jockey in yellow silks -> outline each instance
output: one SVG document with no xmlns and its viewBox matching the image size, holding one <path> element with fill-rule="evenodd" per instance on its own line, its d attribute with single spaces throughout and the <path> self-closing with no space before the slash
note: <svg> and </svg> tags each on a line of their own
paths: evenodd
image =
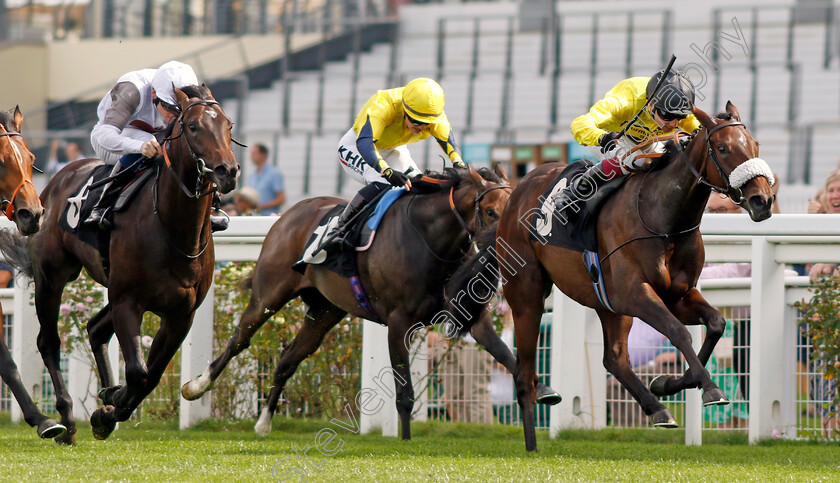
<svg viewBox="0 0 840 483">
<path fill-rule="evenodd" d="M 692 113 L 695 97 L 694 87 L 688 78 L 680 72 L 672 70 L 668 72 L 655 95 L 654 90 L 664 71 L 659 71 L 651 77 L 635 77 L 626 79 L 618 83 L 590 108 L 588 112 L 576 118 L 571 125 L 571 131 L 576 141 L 584 146 L 588 146 L 599 162 L 590 168 L 567 188 L 563 190 L 555 201 L 555 206 L 562 207 L 570 201 L 573 192 L 586 192 L 596 189 L 607 181 L 627 175 L 631 171 L 643 169 L 646 158 L 638 155 L 663 150 L 662 143 L 654 143 L 641 150 L 631 152 L 632 148 L 652 138 L 671 133 L 678 129 L 691 133 L 700 127 L 700 123 Z M 625 135 L 619 138 L 618 134 L 642 109 L 644 105 L 644 110 L 626 130 Z M 651 101 L 645 106 L 650 96 Z"/>
<path fill-rule="evenodd" d="M 426 139 L 432 135 L 455 167 L 465 167 L 449 121 L 444 111 L 444 91 L 436 81 L 426 78 L 417 78 L 402 87 L 378 91 L 364 104 L 353 125 L 341 139 L 338 146 L 339 161 L 347 174 L 365 185 L 341 213 L 338 224 L 332 233 L 336 233 L 358 212 L 381 192 L 393 186 L 411 188 L 409 174 L 421 174 L 405 145 Z"/>
</svg>

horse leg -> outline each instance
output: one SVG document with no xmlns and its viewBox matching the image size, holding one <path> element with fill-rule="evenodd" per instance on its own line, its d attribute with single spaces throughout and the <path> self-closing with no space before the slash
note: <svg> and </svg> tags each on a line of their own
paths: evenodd
<svg viewBox="0 0 840 483">
<path fill-rule="evenodd" d="M 249 347 L 251 339 L 260 328 L 295 295 L 295 286 L 300 278 L 295 271 L 292 276 L 288 267 L 282 267 L 269 257 L 262 267 L 259 263 L 252 277 L 253 286 L 248 304 L 234 333 L 229 340 L 223 353 L 195 378 L 183 385 L 181 389 L 182 396 L 188 400 L 196 400 L 212 388 L 214 383 L 232 359 Z"/>
<path fill-rule="evenodd" d="M 106 439 L 115 428 L 118 421 L 125 421 L 134 409 L 125 412 L 127 408 L 145 388 L 149 379 L 149 371 L 144 360 L 142 349 L 140 345 L 140 324 L 143 310 L 132 302 L 121 302 L 116 304 L 111 304 L 111 310 L 112 326 L 119 341 L 124 360 L 126 385 L 114 391 L 101 391 L 104 406 L 94 411 L 90 420 L 94 437 L 100 440 Z M 155 338 L 155 342 L 159 344 L 158 340 L 159 334 L 163 331 L 164 323 L 162 318 L 161 328 Z M 142 401 L 142 395 L 137 402 Z"/>
<path fill-rule="evenodd" d="M 114 382 L 113 375 L 108 356 L 108 345 L 114 333 L 113 323 L 111 317 L 111 306 L 107 305 L 102 309 L 87 323 L 87 330 L 90 344 L 97 368 L 100 385 L 100 398 L 104 401 L 110 399 L 106 392 L 112 392 L 119 388 L 114 386 Z"/>
<path fill-rule="evenodd" d="M 37 337 L 37 346 L 43 361 L 49 373 L 55 391 L 56 403 L 56 409 L 60 415 L 60 422 L 67 431 L 55 438 L 56 442 L 62 444 L 75 444 L 76 425 L 72 407 L 72 402 L 60 369 L 60 340 L 57 327 L 60 301 L 64 285 L 45 278 L 47 271 L 35 270 L 35 304 L 40 326 L 39 333 Z"/>
<path fill-rule="evenodd" d="M 646 415 L 651 417 L 655 426 L 659 427 L 676 428 L 677 424 L 670 412 L 651 392 L 633 371 L 630 361 L 627 342 L 629 332 L 633 322 L 631 317 L 625 316 L 602 310 L 597 310 L 598 314 L 602 324 L 604 347 L 603 365 L 630 393 L 642 408 Z"/>
<path fill-rule="evenodd" d="M 488 313 L 484 313 L 476 324 L 472 327 L 470 332 L 477 342 L 489 352 L 493 356 L 495 360 L 501 364 L 513 375 L 516 369 L 516 360 L 511 351 L 500 338 L 493 327 L 492 322 Z M 558 404 L 562 399 L 560 395 L 548 385 L 538 382 L 536 386 L 536 402 L 542 404 L 551 405 Z"/>
<path fill-rule="evenodd" d="M 415 398 L 411 376 L 409 354 L 409 347 L 404 343 L 406 334 L 410 325 L 408 321 L 393 316 L 388 319 L 389 325 L 388 338 L 391 366 L 396 392 L 396 406 L 400 421 L 402 436 L 403 440 L 411 440 L 410 424 Z"/>
<path fill-rule="evenodd" d="M 513 372 L 517 389 L 517 398 L 520 407 L 527 451 L 537 451 L 534 414 L 534 408 L 538 378 L 536 372 L 537 346 L 540 328 L 540 322 L 544 307 L 543 289 L 545 285 L 539 262 L 534 259 L 526 262 L 516 277 L 510 277 L 504 288 L 506 299 L 511 308 L 514 320 L 514 328 L 518 351 L 516 370 Z"/>
<path fill-rule="evenodd" d="M 674 383 L 682 388 L 699 387 L 712 398 L 717 398 L 723 394 L 711 378 L 708 372 L 693 349 L 690 335 L 685 325 L 677 319 L 658 297 L 649 285 L 642 284 L 638 299 L 638 311 L 636 315 L 668 338 L 671 343 L 682 353 L 689 367 L 684 376 L 682 382 L 669 382 L 673 379 L 665 378 L 655 379 L 651 384 L 651 391 L 665 395 L 669 391 L 673 390 L 672 395 L 681 389 L 674 389 Z M 727 405 L 728 401 L 719 403 Z"/>
<path fill-rule="evenodd" d="M 301 328 L 289 346 L 282 351 L 280 359 L 274 373 L 274 383 L 254 429 L 259 436 L 267 436 L 271 430 L 271 420 L 276 410 L 281 395 L 286 383 L 293 375 L 301 362 L 307 358 L 318 349 L 327 333 L 342 320 L 347 313 L 335 306 L 318 294 L 317 299 L 313 296 L 305 298 L 309 306 Z"/>
<path fill-rule="evenodd" d="M 685 325 L 696 325 L 702 323 L 707 329 L 705 338 L 697 356 L 704 368 L 710 357 L 714 348 L 725 330 L 726 322 L 722 314 L 705 300 L 697 289 L 693 288 L 679 301 L 672 308 L 672 313 Z M 699 378 L 691 378 L 688 370 L 681 377 L 661 376 L 651 381 L 651 390 L 660 397 L 674 394 L 686 388 L 698 387 L 700 382 Z M 725 395 L 717 386 L 703 389 L 703 406 L 714 405 L 724 405 L 730 403 Z"/>
<path fill-rule="evenodd" d="M 0 331 L 0 377 L 9 388 L 19 405 L 23 413 L 25 421 L 31 426 L 37 428 L 38 433 L 41 438 L 54 438 L 64 433 L 67 428 L 41 413 L 30 396 L 21 380 L 17 367 L 3 339 L 2 331 Z"/>
</svg>

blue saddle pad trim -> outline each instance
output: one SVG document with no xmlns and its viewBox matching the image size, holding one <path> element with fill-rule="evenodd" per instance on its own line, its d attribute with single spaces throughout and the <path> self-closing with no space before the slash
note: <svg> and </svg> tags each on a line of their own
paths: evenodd
<svg viewBox="0 0 840 483">
<path fill-rule="evenodd" d="M 583 253 L 583 262 L 592 281 L 596 295 L 600 303 L 611 312 L 616 313 L 616 312 L 611 306 L 606 292 L 605 285 L 598 255 L 596 252 L 585 250 Z"/>
<path fill-rule="evenodd" d="M 405 188 L 398 188 L 396 189 L 392 189 L 383 195 L 376 207 L 372 215 L 365 224 L 371 230 L 375 231 L 387 211 L 394 202 L 405 192 Z"/>
</svg>

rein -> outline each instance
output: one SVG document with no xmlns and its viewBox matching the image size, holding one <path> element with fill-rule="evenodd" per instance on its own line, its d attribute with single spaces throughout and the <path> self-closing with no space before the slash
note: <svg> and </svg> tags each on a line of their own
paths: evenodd
<svg viewBox="0 0 840 483">
<path fill-rule="evenodd" d="M 672 140 L 680 158 L 686 163 L 696 180 L 717 192 L 727 194 L 736 204 L 743 200 L 741 190 L 737 187 L 738 201 L 732 197 L 733 189 L 729 179 L 711 145 L 711 134 L 726 127 L 735 126 L 741 126 L 745 124 L 736 121 L 718 125 L 706 132 L 705 140 L 708 156 L 712 161 L 727 186 L 723 189 L 711 183 L 705 175 L 700 173 L 691 163 L 682 148 L 678 137 L 686 136 L 693 140 L 695 136 L 684 131 L 677 131 L 668 135 L 654 138 L 643 144 L 647 145 L 662 140 Z M 632 238 L 620 244 L 600 260 L 602 264 L 614 253 L 628 244 L 640 240 L 659 238 L 666 240 L 689 234 L 699 229 L 700 223 L 690 228 L 674 233 L 661 233 L 649 227 L 643 219 L 641 207 L 642 189 L 650 171 L 648 171 L 639 185 L 636 201 L 637 216 L 642 225 L 651 235 Z"/>
<path fill-rule="evenodd" d="M 461 257 L 454 259 L 446 259 L 438 255 L 431 247 L 425 238 L 411 222 L 410 217 L 412 202 L 417 197 L 412 197 L 407 204 L 406 209 L 406 219 L 408 224 L 417 235 L 423 242 L 429 252 L 438 260 L 445 263 L 453 263 L 461 260 Z M 470 228 L 455 206 L 454 199 L 454 193 L 455 185 L 450 186 L 449 203 L 450 210 L 454 215 L 463 229 L 468 234 L 469 244 L 475 247 L 474 233 Z M 490 192 L 499 189 L 512 189 L 512 186 L 502 185 L 489 188 L 477 195 L 474 200 L 477 221 L 481 228 L 485 226 L 480 215 L 480 201 Z M 444 184 L 441 180 L 424 176 L 421 179 L 426 182 L 437 184 Z"/>
<path fill-rule="evenodd" d="M 217 191 L 217 187 L 214 183 L 210 188 L 202 193 L 201 189 L 204 183 L 204 175 L 213 171 L 206 166 L 204 159 L 195 152 L 187 136 L 184 136 L 184 116 L 189 109 L 198 105 L 221 105 L 216 100 L 199 100 L 188 105 L 180 111 L 178 118 L 179 130 L 178 135 L 168 137 L 163 140 L 163 156 L 168 172 L 171 173 L 177 184 L 186 196 L 191 199 L 198 200 Z M 168 147 L 172 145 L 172 141 L 182 137 L 187 146 L 196 168 L 198 175 L 195 188 L 192 192 L 186 186 L 173 168 L 168 152 Z M 193 260 L 201 256 L 208 247 L 213 235 L 208 236 L 203 245 L 196 254 L 192 255 L 187 253 L 180 249 L 160 219 L 159 212 L 159 198 L 158 194 L 160 174 L 162 174 L 158 168 L 153 190 L 153 203 L 155 216 L 162 228 L 167 241 L 173 246 L 178 253 L 187 258 Z M 201 232 L 207 223 L 209 219 L 204 222 Z"/>
<path fill-rule="evenodd" d="M 6 200 L 2 200 L 1 205 L 5 205 L 4 213 L 10 221 L 13 221 L 14 209 L 14 201 L 17 195 L 23 186 L 28 183 L 34 187 L 31 178 L 27 174 L 25 169 L 24 169 L 22 157 L 16 145 L 9 139 L 13 136 L 20 136 L 22 137 L 20 133 L 7 131 L 3 125 L 0 125 L 0 137 L 5 137 L 9 142 L 15 155 L 15 157 L 21 172 L 21 181 L 13 191 L 11 198 Z"/>
</svg>

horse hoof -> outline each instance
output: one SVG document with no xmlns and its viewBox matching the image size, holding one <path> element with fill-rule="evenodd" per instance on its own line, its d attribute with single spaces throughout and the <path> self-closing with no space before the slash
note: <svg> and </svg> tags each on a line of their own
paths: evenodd
<svg viewBox="0 0 840 483">
<path fill-rule="evenodd" d="M 184 384 L 181 389 L 181 394 L 184 399 L 190 401 L 197 400 L 212 388 L 212 381 L 202 373 L 196 378 Z"/>
<path fill-rule="evenodd" d="M 98 409 L 92 414 L 90 421 L 94 438 L 98 440 L 105 440 L 114 430 L 116 426 L 116 420 L 112 414 L 115 410 L 114 406 L 109 405 Z M 105 418 L 111 421 L 109 422 L 105 422 Z"/>
<path fill-rule="evenodd" d="M 58 444 L 62 445 L 71 446 L 75 445 L 75 438 L 76 434 L 75 428 L 67 430 L 53 439 Z"/>
<path fill-rule="evenodd" d="M 657 397 L 663 397 L 671 395 L 670 393 L 666 391 L 666 386 L 669 380 L 676 380 L 673 376 L 660 375 L 655 378 L 650 382 L 649 387 L 650 391 Z"/>
<path fill-rule="evenodd" d="M 663 408 L 655 412 L 651 417 L 653 421 L 654 427 L 665 428 L 673 429 L 678 427 L 677 423 L 667 408 Z"/>
<path fill-rule="evenodd" d="M 718 387 L 713 389 L 704 391 L 702 396 L 703 406 L 722 405 L 726 405 L 730 404 L 730 402 L 723 392 Z"/>
<path fill-rule="evenodd" d="M 119 390 L 123 387 L 119 385 L 100 389 L 98 396 L 105 406 L 114 406 L 114 396 L 118 390 Z"/>
<path fill-rule="evenodd" d="M 46 419 L 38 425 L 37 431 L 39 436 L 44 439 L 51 439 L 56 438 L 60 436 L 66 432 L 66 427 L 52 419 Z"/>
<path fill-rule="evenodd" d="M 562 401 L 562 397 L 555 391 L 550 387 L 544 384 L 538 383 L 536 389 L 536 402 L 540 404 L 549 405 L 556 405 Z"/>
</svg>

